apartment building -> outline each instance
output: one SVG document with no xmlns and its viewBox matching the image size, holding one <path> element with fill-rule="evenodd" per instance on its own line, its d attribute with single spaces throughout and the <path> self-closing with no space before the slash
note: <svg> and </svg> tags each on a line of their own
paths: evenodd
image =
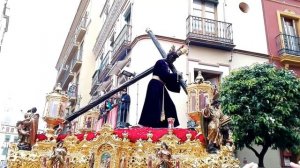
<svg viewBox="0 0 300 168">
<path fill-rule="evenodd" d="M 189 50 L 188 54 L 177 59 L 174 64 L 178 71 L 183 72 L 183 78 L 189 83 L 193 83 L 200 70 L 205 79 L 210 81 L 218 86 L 222 80 L 231 70 L 255 63 L 269 62 L 269 47 L 264 20 L 262 1 L 244 0 L 235 0 L 231 1 L 225 0 L 166 0 L 162 1 L 156 0 L 149 1 L 145 0 L 81 0 L 56 66 L 58 71 L 56 83 L 61 83 L 63 88 L 69 95 L 68 113 L 70 114 L 100 97 L 104 94 L 130 80 L 134 74 L 140 74 L 154 65 L 157 60 L 162 58 L 149 36 L 145 33 L 146 28 L 150 28 L 156 36 L 166 52 L 174 45 L 178 47 L 185 44 Z M 131 98 L 130 113 L 127 121 L 132 125 L 137 124 L 143 107 L 147 85 L 153 76 L 149 75 L 126 88 Z M 182 90 L 179 94 L 169 92 L 176 106 L 181 127 L 187 127 L 187 95 Z M 250 153 L 241 151 L 237 154 L 242 164 L 252 161 L 256 161 L 255 157 L 249 157 Z M 84 126 L 84 115 L 73 121 L 74 130 L 78 130 Z M 281 160 L 277 152 L 269 158 Z M 278 163 L 266 162 L 266 167 L 272 167 Z M 97 111 L 97 106 L 89 112 Z"/>
<path fill-rule="evenodd" d="M 13 125 L 7 124 L 9 123 L 3 123 L 2 121 L 1 125 L 0 134 L 0 140 L 1 148 L 0 153 L 1 151 L 0 160 L 0 167 L 6 167 L 6 163 L 7 159 L 9 144 L 12 143 L 17 143 L 18 139 L 18 135 L 16 127 Z"/>
<path fill-rule="evenodd" d="M 268 49 L 268 53 L 270 56 L 270 61 L 278 67 L 285 68 L 294 71 L 299 78 L 300 74 L 300 48 L 299 44 L 300 24 L 300 2 L 295 0 L 287 0 L 283 1 L 279 0 L 262 0 L 263 10 L 266 29 L 266 33 Z M 299 156 L 297 156 L 288 151 L 279 151 L 278 149 L 277 153 L 280 157 L 280 161 L 278 164 L 282 167 L 289 167 L 290 160 L 296 162 L 299 160 Z"/>
</svg>

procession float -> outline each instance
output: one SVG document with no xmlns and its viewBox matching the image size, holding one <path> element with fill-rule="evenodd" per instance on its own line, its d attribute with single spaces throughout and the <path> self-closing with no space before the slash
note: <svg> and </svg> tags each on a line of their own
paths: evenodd
<svg viewBox="0 0 300 168">
<path fill-rule="evenodd" d="M 239 162 L 234 156 L 234 146 L 228 125 L 230 124 L 230 118 L 221 112 L 218 100 L 218 91 L 210 82 L 204 81 L 200 71 L 194 83 L 187 85 L 181 81 L 181 85 L 184 89 L 188 96 L 187 104 L 188 106 L 187 116 L 189 117 L 188 128 L 174 128 L 174 118 L 167 118 L 168 128 L 157 128 L 133 126 L 122 128 L 114 128 L 108 123 L 103 125 L 99 131 L 94 131 L 95 124 L 86 124 L 86 127 L 81 129 L 81 133 L 77 134 L 65 130 L 70 127 L 68 123 L 84 113 L 88 122 L 95 123 L 100 113 L 93 108 L 116 93 L 144 77 L 152 72 L 153 68 L 150 68 L 119 87 L 110 91 L 99 98 L 66 118 L 64 112 L 69 98 L 58 85 L 52 92 L 47 95 L 46 105 L 42 119 L 47 123 L 47 131 L 43 134 L 37 134 L 39 116 L 36 112 L 35 108 L 28 110 L 24 117 L 24 120 L 17 122 L 17 127 L 19 135 L 19 142 L 10 145 L 8 157 L 8 168 L 15 168 L 25 167 L 36 168 L 91 168 L 95 167 L 106 168 L 232 168 L 239 167 Z M 167 57 L 150 30 L 147 32 L 159 50 L 163 57 Z M 173 72 L 176 71 L 175 67 L 169 67 Z"/>
</svg>

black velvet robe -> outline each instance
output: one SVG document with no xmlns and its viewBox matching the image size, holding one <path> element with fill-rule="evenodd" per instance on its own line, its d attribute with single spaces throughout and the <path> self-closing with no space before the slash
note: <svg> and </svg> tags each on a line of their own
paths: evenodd
<svg viewBox="0 0 300 168">
<path fill-rule="evenodd" d="M 151 79 L 148 85 L 146 96 L 143 108 L 139 122 L 140 125 L 150 127 L 159 128 L 163 128 L 163 127 L 167 128 L 168 126 L 167 118 L 171 117 L 175 119 L 174 125 L 175 127 L 179 125 L 177 114 L 175 106 L 168 93 L 167 89 L 173 92 L 180 92 L 180 84 L 177 80 L 177 74 L 171 72 L 165 59 L 162 59 L 157 61 L 154 67 L 153 74 L 159 77 L 164 83 L 156 79 Z M 163 92 L 164 94 L 164 101 L 165 119 L 162 123 L 161 118 Z"/>
</svg>

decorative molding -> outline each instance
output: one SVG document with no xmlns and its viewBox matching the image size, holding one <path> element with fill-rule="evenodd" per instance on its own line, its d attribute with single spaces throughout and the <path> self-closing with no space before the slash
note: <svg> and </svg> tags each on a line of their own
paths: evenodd
<svg viewBox="0 0 300 168">
<path fill-rule="evenodd" d="M 283 5 L 290 6 L 298 8 L 300 8 L 300 6 L 299 5 L 289 4 L 281 1 L 275 0 L 266 0 L 268 1 L 281 4 Z"/>
<path fill-rule="evenodd" d="M 286 66 L 287 65 L 292 65 L 298 67 L 300 67 L 300 57 L 298 56 L 297 56 L 286 54 L 282 55 L 280 57 L 280 62 Z"/>
<path fill-rule="evenodd" d="M 242 54 L 258 57 L 265 58 L 269 58 L 270 56 L 271 55 L 255 52 L 249 51 L 237 49 L 235 49 L 231 52 L 236 53 Z"/>
</svg>

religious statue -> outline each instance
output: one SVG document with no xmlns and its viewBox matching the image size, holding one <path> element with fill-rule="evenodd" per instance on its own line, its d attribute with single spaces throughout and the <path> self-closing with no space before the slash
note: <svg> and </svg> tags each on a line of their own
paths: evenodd
<svg viewBox="0 0 300 168">
<path fill-rule="evenodd" d="M 94 154 L 95 156 L 94 152 L 92 152 L 89 158 L 89 168 L 94 168 L 95 157 Z"/>
<path fill-rule="evenodd" d="M 103 168 L 110 168 L 110 158 L 107 158 L 105 161 L 104 159 Z"/>
<path fill-rule="evenodd" d="M 87 129 L 88 127 L 88 129 L 92 128 L 92 118 L 90 117 L 88 117 L 85 123 Z"/>
<path fill-rule="evenodd" d="M 153 157 L 152 156 L 148 156 L 147 163 L 147 168 L 152 168 Z"/>
<path fill-rule="evenodd" d="M 178 73 L 171 73 L 169 66 L 174 64 L 173 63 L 180 55 L 173 50 L 169 52 L 166 59 L 161 59 L 156 62 L 153 69 L 152 78 L 149 83 L 147 89 L 146 97 L 144 103 L 139 122 L 139 124 L 146 127 L 161 128 L 167 128 L 168 126 L 167 118 L 171 117 L 175 119 L 174 125 L 175 127 L 179 125 L 179 122 L 175 105 L 172 100 L 168 92 L 168 91 L 179 93 L 180 91 L 180 83 L 178 79 L 180 79 L 182 74 Z"/>
<path fill-rule="evenodd" d="M 24 150 L 30 150 L 29 139 L 30 134 L 29 131 L 25 130 L 25 125 L 23 121 L 18 121 L 16 125 L 19 137 L 18 144 L 19 149 Z"/>
<path fill-rule="evenodd" d="M 57 136 L 63 133 L 63 127 L 64 129 L 63 123 L 60 123 L 59 126 L 55 131 L 55 135 L 57 135 Z"/>
<path fill-rule="evenodd" d="M 122 152 L 122 156 L 121 156 L 119 168 L 126 168 L 127 167 L 126 164 L 126 156 L 124 152 Z"/>
<path fill-rule="evenodd" d="M 202 72 L 200 71 L 198 71 L 198 74 L 196 78 L 195 79 L 195 84 L 200 84 L 204 82 L 204 77 L 202 76 Z"/>
<path fill-rule="evenodd" d="M 111 157 L 109 153 L 104 153 L 103 155 L 102 153 L 101 159 L 100 168 L 110 168 L 110 161 Z"/>
<path fill-rule="evenodd" d="M 39 114 L 36 114 L 37 109 L 34 106 L 33 108 L 27 111 L 24 116 L 24 120 L 20 121 L 17 122 L 16 126 L 18 131 L 19 137 L 19 141 L 18 146 L 19 150 L 31 150 L 31 146 L 35 144 L 36 140 L 36 136 L 38 128 L 38 124 Z"/>
<path fill-rule="evenodd" d="M 53 150 L 53 153 L 50 158 L 51 162 L 51 166 L 54 168 L 62 168 L 64 166 L 65 162 L 64 160 L 66 155 L 67 155 L 67 150 L 64 146 L 63 148 L 63 141 L 61 141 L 57 143 L 57 148 L 56 146 Z"/>
<path fill-rule="evenodd" d="M 168 148 L 167 144 L 164 142 L 162 142 L 161 147 L 161 148 L 156 154 L 159 160 L 159 162 L 156 166 L 156 168 L 172 168 L 173 164 L 172 166 L 171 157 L 171 152 Z"/>
<path fill-rule="evenodd" d="M 220 119 L 223 114 L 222 113 L 220 109 L 220 103 L 216 100 L 211 104 L 212 106 L 211 111 L 208 115 L 210 116 L 204 115 L 205 118 L 210 117 L 210 121 L 208 124 L 208 132 L 207 136 L 208 144 L 208 152 L 211 153 L 217 153 L 217 151 L 219 148 L 221 144 L 221 140 L 220 125 Z"/>
</svg>

